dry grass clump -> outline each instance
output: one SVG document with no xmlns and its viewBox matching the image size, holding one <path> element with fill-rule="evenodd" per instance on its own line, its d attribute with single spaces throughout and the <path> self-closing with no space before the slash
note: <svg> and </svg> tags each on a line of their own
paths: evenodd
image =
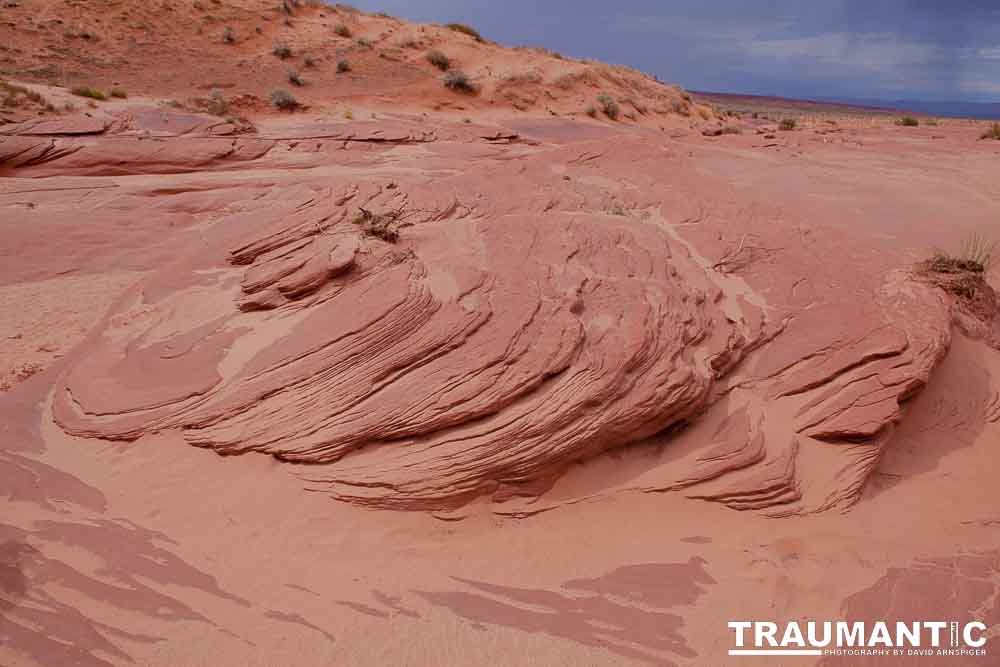
<svg viewBox="0 0 1000 667">
<path fill-rule="evenodd" d="M 785 118 L 780 121 L 779 125 L 779 129 L 783 131 L 794 131 L 797 126 L 797 120 L 793 118 Z"/>
<path fill-rule="evenodd" d="M 445 26 L 450 30 L 467 35 L 479 42 L 484 41 L 479 32 L 467 24 L 457 23 L 450 23 Z"/>
<path fill-rule="evenodd" d="M 116 87 L 111 89 L 109 94 L 112 98 L 123 99 L 127 99 L 128 95 L 127 91 L 121 88 Z"/>
<path fill-rule="evenodd" d="M 953 254 L 938 250 L 928 259 L 918 264 L 916 274 L 918 278 L 935 286 L 955 297 L 958 311 L 963 316 L 955 320 L 963 330 L 975 336 L 990 336 L 996 320 L 1000 315 L 1000 297 L 986 279 L 986 275 L 993 263 L 1000 245 L 979 234 L 972 234 L 964 240 L 958 253 Z"/>
<path fill-rule="evenodd" d="M 334 33 L 340 37 L 349 38 L 351 37 L 351 31 L 344 23 L 338 23 L 334 28 Z"/>
<path fill-rule="evenodd" d="M 985 274 L 991 269 L 999 248 L 997 243 L 980 234 L 972 234 L 964 240 L 958 253 L 950 253 L 937 249 L 932 256 L 918 265 L 918 272 L 934 284 L 955 295 L 965 299 L 973 299 L 981 292 L 986 292 Z"/>
<path fill-rule="evenodd" d="M 451 64 L 448 56 L 439 50 L 432 50 L 427 52 L 425 56 L 428 62 L 442 71 L 447 71 L 450 67 Z"/>
<path fill-rule="evenodd" d="M 0 80 L 0 92 L 4 96 L 0 105 L 9 108 L 19 107 L 25 101 L 33 103 L 49 111 L 54 111 L 55 107 L 41 94 L 26 87 Z"/>
</svg>

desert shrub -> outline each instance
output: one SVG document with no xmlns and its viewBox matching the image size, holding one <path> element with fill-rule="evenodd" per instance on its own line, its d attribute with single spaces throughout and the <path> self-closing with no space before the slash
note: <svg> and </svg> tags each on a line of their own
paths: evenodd
<svg viewBox="0 0 1000 667">
<path fill-rule="evenodd" d="M 949 253 L 938 249 L 931 258 L 923 263 L 923 268 L 931 272 L 943 274 L 974 273 L 981 274 L 986 272 L 992 266 L 999 248 L 997 242 L 990 240 L 981 234 L 972 234 L 963 241 L 960 251 L 956 254 Z"/>
<path fill-rule="evenodd" d="M 620 108 L 617 102 L 609 95 L 605 94 L 602 94 L 597 97 L 597 101 L 600 106 L 601 111 L 610 119 L 615 120 L 620 116 Z"/>
<path fill-rule="evenodd" d="M 288 69 L 287 74 L 288 82 L 296 86 L 304 86 L 304 81 L 298 71 L 294 69 Z"/>
<path fill-rule="evenodd" d="M 273 48 L 272 53 L 279 58 L 284 59 L 290 58 L 293 54 L 292 49 L 286 44 L 279 42 L 275 43 Z"/>
<path fill-rule="evenodd" d="M 365 48 L 371 48 L 371 42 L 368 38 L 360 37 L 356 40 L 356 44 L 360 47 Z"/>
<path fill-rule="evenodd" d="M 779 125 L 779 129 L 783 131 L 792 131 L 796 129 L 797 125 L 797 120 L 792 118 L 785 118 L 780 121 Z"/>
<path fill-rule="evenodd" d="M 445 26 L 451 30 L 470 36 L 477 41 L 483 42 L 483 38 L 477 30 L 466 24 L 458 23 L 450 23 Z"/>
<path fill-rule="evenodd" d="M 454 70 L 446 73 L 442 79 L 444 85 L 451 90 L 469 93 L 475 92 L 476 88 L 469 78 L 467 74 L 459 70 Z"/>
<path fill-rule="evenodd" d="M 311 68 L 316 66 L 317 62 L 312 56 L 305 55 L 303 59 L 303 63 L 305 67 L 309 67 Z"/>
<path fill-rule="evenodd" d="M 450 59 L 442 52 L 438 50 L 431 50 L 426 53 L 426 60 L 442 71 L 447 71 L 450 67 Z"/>
<path fill-rule="evenodd" d="M 412 38 L 407 38 L 402 40 L 397 44 L 401 48 L 412 48 L 414 49 L 419 47 L 418 41 Z"/>
<path fill-rule="evenodd" d="M 287 110 L 295 109 L 299 106 L 299 102 L 297 100 L 291 93 L 286 90 L 278 88 L 271 91 L 270 96 L 271 103 L 278 109 Z"/>
<path fill-rule="evenodd" d="M 377 214 L 360 207 L 358 214 L 353 218 L 352 222 L 360 227 L 363 233 L 369 236 L 373 236 L 389 243 L 395 243 L 399 237 L 397 220 L 398 214 L 394 213 Z"/>
<path fill-rule="evenodd" d="M 83 97 L 90 98 L 96 100 L 106 100 L 107 98 L 106 94 L 99 89 L 89 86 L 78 86 L 71 89 L 71 94 Z"/>
<path fill-rule="evenodd" d="M 126 99 L 128 96 L 127 91 L 121 88 L 112 88 L 110 91 L 110 96 L 114 98 L 122 99 Z"/>
<path fill-rule="evenodd" d="M 981 135 L 979 139 L 987 139 L 1000 140 L 1000 123 L 993 123 L 990 128 Z"/>
<path fill-rule="evenodd" d="M 589 104 L 585 109 L 585 113 L 592 118 L 596 118 L 597 114 L 597 110 L 595 106 Z"/>
<path fill-rule="evenodd" d="M 733 135 L 743 133 L 739 127 L 729 125 L 722 128 L 722 134 Z"/>
<path fill-rule="evenodd" d="M 343 117 L 348 120 L 353 120 L 354 116 L 352 111 L 349 110 L 344 112 Z"/>
<path fill-rule="evenodd" d="M 225 98 L 223 91 L 217 88 L 211 91 L 208 99 L 207 110 L 214 115 L 224 115 L 228 110 L 228 103 Z"/>
<path fill-rule="evenodd" d="M 224 29 L 222 38 L 224 43 L 231 44 L 235 43 L 236 40 L 234 32 L 232 28 L 228 26 Z"/>
<path fill-rule="evenodd" d="M 338 23 L 334 28 L 334 33 L 339 36 L 346 38 L 350 38 L 352 33 L 348 27 L 342 23 Z"/>
<path fill-rule="evenodd" d="M 340 59 L 337 64 L 337 72 L 339 73 L 350 72 L 351 68 L 349 61 L 345 59 Z"/>
<path fill-rule="evenodd" d="M 897 125 L 909 127 L 915 127 L 920 125 L 919 120 L 911 116 L 905 116 L 896 121 Z"/>
</svg>

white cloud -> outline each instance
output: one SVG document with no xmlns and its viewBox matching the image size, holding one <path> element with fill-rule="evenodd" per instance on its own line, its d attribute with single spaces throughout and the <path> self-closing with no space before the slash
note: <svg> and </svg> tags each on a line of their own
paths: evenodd
<svg viewBox="0 0 1000 667">
<path fill-rule="evenodd" d="M 1000 46 L 994 46 L 996 47 L 981 48 L 976 51 L 976 55 L 978 58 L 990 60 L 1000 60 Z"/>
<path fill-rule="evenodd" d="M 926 65 L 945 58 L 948 51 L 932 44 L 909 41 L 891 33 L 869 33 L 855 34 L 844 32 L 837 32 L 799 38 L 756 40 L 742 46 L 749 54 L 759 58 L 790 62 L 801 62 L 810 60 L 825 64 L 877 70 L 909 65 Z"/>
<path fill-rule="evenodd" d="M 971 79 L 964 79 L 960 81 L 959 88 L 968 93 L 975 93 L 991 95 L 1000 95 L 1000 80 L 994 79 L 992 80 L 988 79 L 975 78 Z"/>
</svg>

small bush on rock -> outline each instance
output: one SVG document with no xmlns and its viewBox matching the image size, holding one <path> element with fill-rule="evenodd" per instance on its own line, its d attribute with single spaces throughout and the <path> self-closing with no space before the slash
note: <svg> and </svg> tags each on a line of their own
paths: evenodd
<svg viewBox="0 0 1000 667">
<path fill-rule="evenodd" d="M 295 97 L 289 92 L 283 89 L 275 89 L 270 94 L 270 99 L 272 103 L 276 108 L 284 110 L 291 110 L 298 107 L 299 103 Z"/>
</svg>

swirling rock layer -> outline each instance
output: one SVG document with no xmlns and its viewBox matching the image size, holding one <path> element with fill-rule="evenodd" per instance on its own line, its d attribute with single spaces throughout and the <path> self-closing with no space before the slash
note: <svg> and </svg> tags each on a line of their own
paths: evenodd
<svg viewBox="0 0 1000 667">
<path fill-rule="evenodd" d="M 736 277 L 723 266 L 734 257 L 725 233 L 704 238 L 712 223 L 690 217 L 705 197 L 679 156 L 656 135 L 575 136 L 571 128 L 538 126 L 525 142 L 516 129 L 469 126 L 439 131 L 415 128 L 409 121 L 271 129 L 250 138 L 228 138 L 216 123 L 176 114 L 170 119 L 141 113 L 104 123 L 26 124 L 0 140 L 7 169 L 20 176 L 86 175 L 110 188 L 115 202 L 150 196 L 149 184 L 126 176 L 158 172 L 174 184 L 166 188 L 176 203 L 151 218 L 181 228 L 162 268 L 124 299 L 66 373 L 51 407 L 55 421 L 71 435 L 129 441 L 155 431 L 178 430 L 189 443 L 225 454 L 265 453 L 292 463 L 307 485 L 341 499 L 377 507 L 444 508 L 488 492 L 497 500 L 536 496 L 572 463 L 655 436 L 675 449 L 640 477 L 643 490 L 673 490 L 740 509 L 811 511 L 853 502 L 902 414 L 901 405 L 921 387 L 948 346 L 948 305 L 933 288 L 878 271 L 859 271 L 851 287 L 872 296 L 848 323 L 839 317 L 850 294 L 815 294 L 806 309 L 796 304 L 804 277 L 785 293 L 789 281 L 816 270 L 794 257 L 780 270 L 766 262 Z M 135 208 L 104 203 L 100 215 L 132 219 Z M 774 225 L 756 231 L 780 238 L 788 229 Z"/>
</svg>

